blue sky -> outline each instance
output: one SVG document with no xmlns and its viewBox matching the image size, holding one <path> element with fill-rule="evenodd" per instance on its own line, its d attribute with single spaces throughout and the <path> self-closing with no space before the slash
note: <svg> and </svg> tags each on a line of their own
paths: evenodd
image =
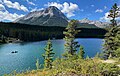
<svg viewBox="0 0 120 76">
<path fill-rule="evenodd" d="M 117 3 L 120 8 L 120 0 L 0 0 L 0 21 L 8 22 L 9 21 L 13 21 L 20 17 L 21 17 L 29 13 L 30 12 L 43 9 L 48 7 L 51 6 L 55 6 L 59 8 L 68 18 L 72 19 L 76 19 L 80 20 L 84 18 L 87 18 L 91 20 L 96 20 L 107 21 L 107 17 L 106 17 L 108 13 L 108 12 L 113 4 L 116 3 Z"/>
</svg>

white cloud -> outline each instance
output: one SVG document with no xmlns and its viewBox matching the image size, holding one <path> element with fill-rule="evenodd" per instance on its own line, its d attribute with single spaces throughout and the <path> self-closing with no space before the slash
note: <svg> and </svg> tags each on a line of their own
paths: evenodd
<svg viewBox="0 0 120 76">
<path fill-rule="evenodd" d="M 62 12 L 67 14 L 67 17 L 71 17 L 76 15 L 74 13 L 75 11 L 76 10 L 79 8 L 77 4 L 73 4 L 73 3 L 68 4 L 66 1 L 63 5 L 63 7 Z"/>
<path fill-rule="evenodd" d="M 0 4 L 0 21 L 13 21 L 21 17 L 25 16 L 23 14 L 18 15 L 18 14 L 15 13 L 11 13 L 6 10 L 4 5 L 6 5 L 7 7 L 9 7 L 9 8 L 14 8 L 18 10 L 28 11 L 28 9 L 26 7 L 24 7 L 24 5 L 20 5 L 18 2 L 15 2 L 13 3 L 11 1 L 4 0 L 2 4 Z M 1 0 L 0 1 L 1 2 Z M 5 4 L 3 5 L 3 4 Z"/>
<path fill-rule="evenodd" d="M 12 3 L 12 2 L 8 0 L 4 0 L 4 3 L 7 7 L 12 8 L 19 10 L 21 10 L 25 12 L 28 12 L 30 10 L 26 9 L 28 8 L 23 5 L 21 5 L 17 2 Z"/>
<path fill-rule="evenodd" d="M 64 2 L 63 4 L 60 4 L 56 2 L 48 2 L 48 4 L 43 5 L 48 7 L 51 6 L 55 6 L 59 9 L 64 13 L 68 15 L 66 16 L 69 17 L 75 16 L 74 12 L 79 9 L 78 5 L 76 4 Z"/>
<path fill-rule="evenodd" d="M 11 14 L 13 13 L 9 13 L 6 9 L 6 11 L 2 12 L 4 11 L 0 11 L 0 21 L 6 21 L 4 20 L 13 21 L 19 18 L 25 16 L 23 14 L 19 15 L 15 13 Z"/>
<path fill-rule="evenodd" d="M 22 10 L 26 12 L 30 11 L 23 5 L 21 5 L 21 10 Z"/>
<path fill-rule="evenodd" d="M 98 9 L 94 12 L 98 13 L 102 13 L 104 11 L 102 9 Z"/>
<path fill-rule="evenodd" d="M 100 21 L 110 22 L 111 18 L 108 18 L 109 12 L 106 12 L 104 16 L 100 18 Z M 119 12 L 119 17 L 116 18 L 116 20 L 120 20 L 120 10 Z"/>
<path fill-rule="evenodd" d="M 91 5 L 91 7 L 94 7 L 94 5 Z"/>
<path fill-rule="evenodd" d="M 110 18 L 108 18 L 109 12 L 107 12 L 107 14 L 106 12 L 104 16 L 100 18 L 100 22 L 101 21 L 109 22 L 110 20 Z"/>
<path fill-rule="evenodd" d="M 43 5 L 49 7 L 50 6 L 54 6 L 58 8 L 58 9 L 62 9 L 63 7 L 63 5 L 56 2 L 48 2 L 48 4 Z"/>
<path fill-rule="evenodd" d="M 104 9 L 107 9 L 107 6 L 104 6 Z"/>
<path fill-rule="evenodd" d="M 5 10 L 5 8 L 1 3 L 0 6 L 0 11 Z"/>
<path fill-rule="evenodd" d="M 70 3 L 70 4 L 66 2 L 65 2 L 62 4 L 61 4 L 54 2 L 50 2 L 52 3 L 48 3 L 47 6 L 55 6 L 59 9 L 64 13 L 68 15 L 66 16 L 69 17 L 75 16 L 74 12 L 76 12 L 74 11 L 78 9 L 78 5 L 76 4 Z"/>
<path fill-rule="evenodd" d="M 28 0 L 25 0 L 29 3 L 28 4 L 36 6 L 34 5 L 36 4 Z"/>
<path fill-rule="evenodd" d="M 29 12 L 39 11 L 45 9 L 43 8 L 38 9 L 37 7 L 33 9 Z"/>
<path fill-rule="evenodd" d="M 106 12 L 104 16 L 100 18 L 100 21 L 110 22 L 111 18 L 108 18 L 109 12 Z M 120 20 L 120 11 L 118 11 L 118 18 L 117 16 L 116 20 Z M 117 6 L 120 8 L 120 5 Z M 104 8 L 105 10 L 105 7 Z M 107 9 L 107 8 L 106 7 L 106 9 Z"/>
</svg>

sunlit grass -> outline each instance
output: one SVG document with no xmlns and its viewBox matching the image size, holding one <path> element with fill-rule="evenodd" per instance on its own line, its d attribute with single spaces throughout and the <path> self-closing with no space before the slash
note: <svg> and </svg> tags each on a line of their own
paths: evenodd
<svg viewBox="0 0 120 76">
<path fill-rule="evenodd" d="M 116 65 L 120 62 L 118 61 L 117 61 L 113 64 L 107 63 L 103 63 L 101 62 L 102 60 L 98 58 L 86 59 L 75 59 L 71 58 L 73 59 L 56 59 L 53 63 L 53 68 L 51 69 L 42 69 L 29 71 L 22 73 L 14 73 L 7 75 L 4 76 L 14 76 L 12 75 L 19 76 L 57 76 L 55 75 L 62 76 L 66 76 L 79 75 L 77 76 L 82 75 L 98 76 L 102 76 L 104 75 L 108 76 L 114 74 L 115 74 L 115 76 L 117 76 L 119 73 L 120 75 L 120 67 L 119 67 Z"/>
</svg>

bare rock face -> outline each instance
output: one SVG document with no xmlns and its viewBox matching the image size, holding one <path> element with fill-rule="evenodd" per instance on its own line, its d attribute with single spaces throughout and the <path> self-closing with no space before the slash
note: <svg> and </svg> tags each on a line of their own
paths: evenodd
<svg viewBox="0 0 120 76">
<path fill-rule="evenodd" d="M 89 28 L 95 28 L 99 27 L 100 28 L 104 28 L 110 25 L 108 24 L 110 23 L 106 22 L 94 21 L 90 20 L 86 18 L 85 19 L 79 20 L 80 25 L 84 25 Z"/>
<path fill-rule="evenodd" d="M 15 23 L 19 23 L 32 25 L 47 26 L 55 26 L 66 27 L 69 21 L 69 20 L 58 8 L 54 6 L 51 6 L 45 9 L 44 10 L 31 12 L 23 17 L 19 18 L 18 19 L 13 22 Z M 79 24 L 78 28 L 104 28 L 108 26 L 109 26 L 110 23 L 106 22 L 96 21 L 90 20 L 86 18 L 85 18 L 81 20 L 78 20 L 80 25 Z M 118 25 L 120 25 L 120 19 L 118 22 Z"/>
<path fill-rule="evenodd" d="M 54 6 L 51 6 L 45 9 L 44 10 L 31 12 L 25 16 L 18 19 L 14 21 L 16 23 L 20 23 L 33 25 L 46 26 L 57 26 L 66 27 L 68 23 L 68 19 L 58 8 Z"/>
</svg>

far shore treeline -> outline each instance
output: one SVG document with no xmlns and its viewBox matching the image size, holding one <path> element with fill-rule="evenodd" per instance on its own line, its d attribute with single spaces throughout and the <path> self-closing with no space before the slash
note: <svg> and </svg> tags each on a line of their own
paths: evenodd
<svg viewBox="0 0 120 76">
<path fill-rule="evenodd" d="M 46 40 L 50 38 L 53 39 L 51 38 L 58 39 L 62 39 L 64 37 L 63 32 L 65 28 L 66 27 L 54 26 L 44 26 L 30 25 L 24 24 L 14 23 L 10 23 L 0 22 L 0 36 L 2 35 L 6 37 L 17 38 L 23 41 L 37 41 Z M 78 34 L 76 37 L 79 38 L 104 38 L 104 36 L 107 31 L 105 29 L 99 28 L 79 28 L 77 29 L 82 31 L 79 33 Z"/>
</svg>

